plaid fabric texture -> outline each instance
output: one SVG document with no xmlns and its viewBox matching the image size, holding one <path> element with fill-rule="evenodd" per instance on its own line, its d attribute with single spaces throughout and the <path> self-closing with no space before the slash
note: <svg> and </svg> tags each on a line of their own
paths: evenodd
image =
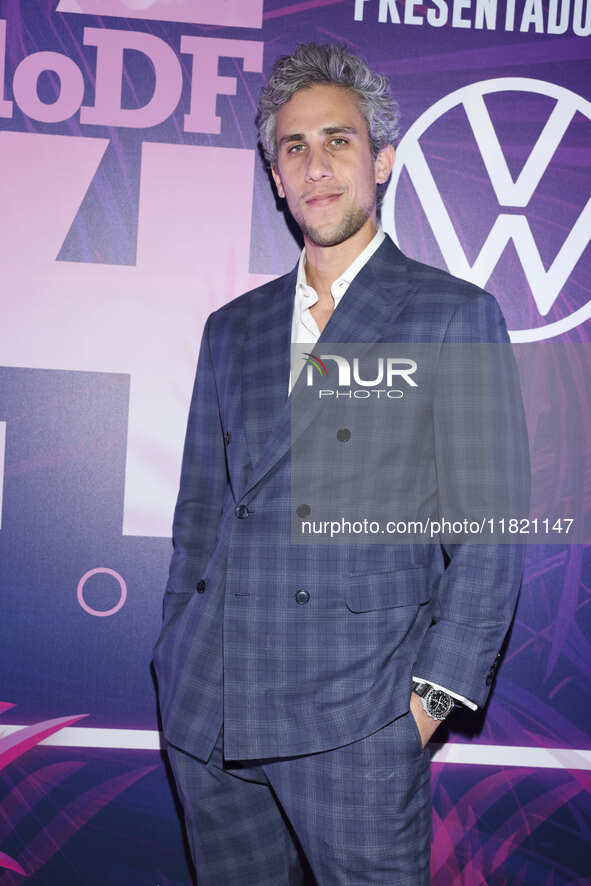
<svg viewBox="0 0 591 886">
<path fill-rule="evenodd" d="M 300 886 L 304 881 L 299 849 L 303 850 L 318 886 L 359 886 L 365 884 L 396 886 L 426 886 L 429 882 L 429 849 L 431 821 L 428 750 L 423 750 L 413 717 L 409 712 L 374 733 L 343 747 L 315 754 L 274 760 L 227 763 L 222 755 L 222 732 L 207 764 L 174 747 L 169 747 L 169 756 L 185 812 L 185 822 L 200 886 Z"/>
<path fill-rule="evenodd" d="M 448 547 L 446 558 L 439 544 L 294 544 L 291 537 L 292 512 L 301 503 L 290 501 L 290 400 L 287 396 L 290 354 L 290 327 L 296 275 L 295 271 L 234 300 L 211 315 L 204 330 L 188 424 L 179 494 L 174 521 L 174 550 L 164 602 L 164 625 L 154 653 L 163 726 L 168 742 L 205 761 L 209 758 L 223 723 L 225 759 L 277 758 L 320 752 L 350 744 L 376 732 L 408 710 L 412 672 L 484 705 L 520 587 L 524 551 L 517 545 L 462 544 Z M 503 319 L 495 299 L 476 287 L 404 257 L 388 237 L 352 283 L 318 340 L 317 353 L 326 342 L 367 342 L 468 343 L 509 341 Z M 511 370 L 500 374 L 498 398 L 483 400 L 480 424 L 501 429 L 512 452 L 524 452 L 523 457 L 493 460 L 482 467 L 488 484 L 507 484 L 527 490 L 527 452 L 522 411 L 507 413 L 504 394 L 515 378 Z M 433 405 L 436 415 L 432 457 L 440 478 L 453 471 L 461 479 L 467 465 L 445 442 L 457 422 L 467 421 L 476 404 L 450 398 Z"/>
</svg>

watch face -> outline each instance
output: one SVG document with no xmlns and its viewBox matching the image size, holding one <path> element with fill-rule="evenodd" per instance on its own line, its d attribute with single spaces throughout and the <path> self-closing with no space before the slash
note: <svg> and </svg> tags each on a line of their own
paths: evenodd
<svg viewBox="0 0 591 886">
<path fill-rule="evenodd" d="M 432 689 L 428 694 L 426 699 L 429 715 L 435 719 L 445 719 L 449 714 L 453 708 L 453 700 L 448 694 L 441 690 L 436 689 Z"/>
</svg>

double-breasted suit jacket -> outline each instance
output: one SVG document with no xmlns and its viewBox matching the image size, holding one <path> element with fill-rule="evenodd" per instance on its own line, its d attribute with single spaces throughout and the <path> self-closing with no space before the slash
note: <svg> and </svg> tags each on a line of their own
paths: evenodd
<svg viewBox="0 0 591 886">
<path fill-rule="evenodd" d="M 523 550 L 514 544 L 407 544 L 293 542 L 292 517 L 300 502 L 292 501 L 290 465 L 292 395 L 288 397 L 291 324 L 297 270 L 243 295 L 211 314 L 204 329 L 190 411 L 173 532 L 174 551 L 165 595 L 163 627 L 154 654 L 163 727 L 167 741 L 202 759 L 208 759 L 223 721 L 226 759 L 266 758 L 310 753 L 346 744 L 375 731 L 408 710 L 412 673 L 484 705 L 519 592 Z M 437 345 L 509 341 L 496 300 L 479 288 L 409 259 L 387 238 L 357 275 L 325 327 L 315 349 L 320 352 L 326 342 L 413 342 Z M 482 423 L 493 422 L 504 445 L 482 469 L 489 488 L 499 483 L 527 490 L 527 455 L 518 455 L 525 433 L 520 400 L 507 406 L 501 377 L 497 398 L 484 398 Z M 476 408 L 456 397 L 442 412 L 429 438 L 435 477 L 462 472 L 466 455 L 447 443 L 451 426 Z"/>
</svg>

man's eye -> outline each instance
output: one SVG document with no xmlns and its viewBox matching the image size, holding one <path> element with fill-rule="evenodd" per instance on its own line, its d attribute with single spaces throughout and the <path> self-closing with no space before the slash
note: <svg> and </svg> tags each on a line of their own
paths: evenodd
<svg viewBox="0 0 591 886">
<path fill-rule="evenodd" d="M 346 139 L 342 137 L 333 137 L 335 138 L 331 139 L 331 144 L 333 144 L 339 147 L 348 143 L 347 139 Z"/>
<path fill-rule="evenodd" d="M 288 148 L 288 154 L 298 153 L 304 148 L 304 144 L 296 144 Z"/>
</svg>

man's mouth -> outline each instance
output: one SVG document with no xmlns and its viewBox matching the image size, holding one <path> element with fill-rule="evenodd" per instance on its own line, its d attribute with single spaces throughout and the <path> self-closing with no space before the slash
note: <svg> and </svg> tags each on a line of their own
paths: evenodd
<svg viewBox="0 0 591 886">
<path fill-rule="evenodd" d="M 342 194 L 333 192 L 329 193 L 318 194 L 308 198 L 305 201 L 306 205 L 310 207 L 322 207 L 330 205 L 338 200 Z"/>
</svg>

